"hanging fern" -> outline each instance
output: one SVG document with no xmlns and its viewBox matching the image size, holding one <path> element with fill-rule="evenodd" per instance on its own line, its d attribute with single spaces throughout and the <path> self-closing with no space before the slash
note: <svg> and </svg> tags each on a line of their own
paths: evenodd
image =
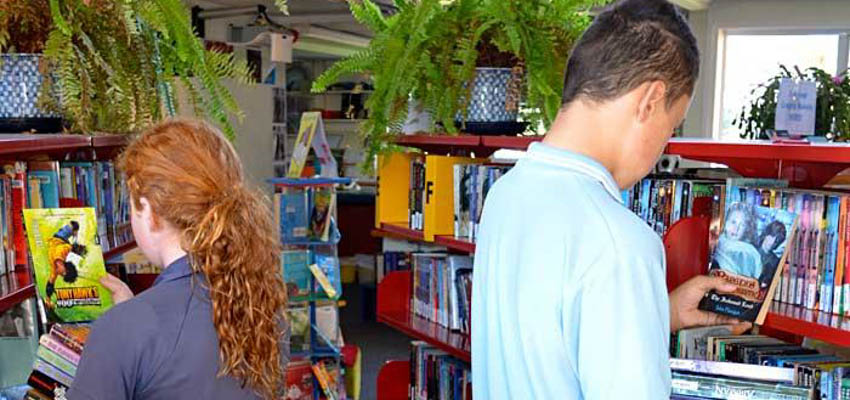
<svg viewBox="0 0 850 400">
<path fill-rule="evenodd" d="M 24 32 L 35 38 L 42 36 L 43 52 L 50 74 L 43 87 L 39 102 L 45 109 L 61 113 L 70 124 L 72 132 L 133 132 L 143 129 L 153 122 L 177 113 L 177 95 L 174 83 L 179 78 L 196 114 L 218 123 L 232 140 L 234 132 L 230 117 L 242 118 L 242 114 L 229 90 L 223 85 L 222 80 L 231 78 L 242 84 L 249 84 L 249 68 L 244 61 L 236 61 L 231 54 L 216 53 L 205 50 L 203 42 L 194 34 L 187 8 L 181 0 L 9 0 L 0 5 L 0 48 L 4 51 L 19 51 Z M 18 26 L 23 17 L 37 21 L 25 26 Z M 37 24 L 39 15 L 50 22 Z"/>
<path fill-rule="evenodd" d="M 356 20 L 375 33 L 369 47 L 337 63 L 314 81 L 313 91 L 321 92 L 344 75 L 362 73 L 370 75 L 374 83 L 374 90 L 364 105 L 369 109 L 369 119 L 362 127 L 368 152 L 363 167 L 369 168 L 375 155 L 392 149 L 391 140 L 401 129 L 407 117 L 409 103 L 413 98 L 432 115 L 432 131 L 456 133 L 455 120 L 459 114 L 463 120 L 470 97 L 470 82 L 474 79 L 476 66 L 481 62 L 481 49 L 493 47 L 499 52 L 507 52 L 527 69 L 527 83 L 523 85 L 525 109 L 530 110 L 523 116 L 535 126 L 542 122 L 546 126 L 553 121 L 559 108 L 566 61 L 571 47 L 590 22 L 587 10 L 592 6 L 607 2 L 599 0 L 395 0 L 396 12 L 386 17 L 373 0 L 348 0 L 351 11 Z"/>
</svg>

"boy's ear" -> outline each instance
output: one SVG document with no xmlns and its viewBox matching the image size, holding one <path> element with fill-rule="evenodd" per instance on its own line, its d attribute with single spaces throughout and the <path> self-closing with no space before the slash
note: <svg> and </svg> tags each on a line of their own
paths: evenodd
<svg viewBox="0 0 850 400">
<path fill-rule="evenodd" d="M 666 106 L 665 101 L 667 89 L 667 86 L 665 82 L 658 80 L 643 83 L 639 90 L 642 90 L 637 112 L 639 122 L 645 122 L 652 116 Z"/>
</svg>

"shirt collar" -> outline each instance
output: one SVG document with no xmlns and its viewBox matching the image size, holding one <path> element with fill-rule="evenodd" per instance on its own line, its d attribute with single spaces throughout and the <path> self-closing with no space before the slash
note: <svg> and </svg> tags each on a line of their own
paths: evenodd
<svg viewBox="0 0 850 400">
<path fill-rule="evenodd" d="M 155 281 L 154 285 L 161 283 L 175 280 L 189 276 L 193 273 L 190 263 L 188 254 L 170 263 L 160 274 Z"/>
<path fill-rule="evenodd" d="M 621 204 L 623 202 L 621 191 L 610 172 L 599 162 L 587 156 L 567 150 L 554 147 L 541 142 L 535 142 L 530 145 L 526 154 L 526 159 L 530 159 L 552 165 L 585 175 L 599 182 L 612 197 Z"/>
</svg>

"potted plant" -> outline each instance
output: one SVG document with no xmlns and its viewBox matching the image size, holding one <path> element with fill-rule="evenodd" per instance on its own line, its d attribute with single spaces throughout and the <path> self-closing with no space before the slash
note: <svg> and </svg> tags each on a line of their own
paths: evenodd
<svg viewBox="0 0 850 400">
<path fill-rule="evenodd" d="M 476 67 L 487 63 L 481 54 L 507 54 L 513 72 L 508 82 L 514 82 L 512 102 L 522 99 L 525 119 L 534 127 L 551 123 L 559 109 L 564 72 L 569 49 L 591 20 L 587 12 L 590 6 L 605 2 L 600 0 L 442 0 L 397 1 L 397 12 L 386 17 L 371 0 L 348 0 L 350 8 L 356 19 L 374 32 L 374 37 L 367 48 L 335 64 L 314 82 L 313 91 L 321 91 L 345 74 L 366 73 L 373 77 L 374 91 L 366 103 L 370 116 L 362 127 L 368 151 L 364 165 L 368 167 L 374 155 L 392 148 L 392 139 L 401 130 L 413 100 L 430 114 L 431 132 L 456 133 L 455 119 L 469 117 L 469 105 L 473 97 Z"/>
<path fill-rule="evenodd" d="M 741 112 L 732 123 L 742 129 L 741 138 L 758 139 L 768 139 L 766 130 L 775 128 L 775 123 L 777 100 L 780 82 L 784 78 L 791 78 L 814 81 L 817 89 L 817 94 L 815 118 L 815 136 L 823 136 L 835 140 L 846 140 L 850 134 L 850 81 L 846 70 L 834 76 L 818 68 L 809 68 L 804 71 L 795 66 L 793 72 L 784 65 L 780 65 L 780 72 L 752 90 L 750 94 L 756 96 Z"/>
<path fill-rule="evenodd" d="M 206 117 L 220 124 L 227 135 L 233 137 L 234 131 L 229 119 L 231 115 L 242 116 L 236 102 L 221 80 L 231 78 L 248 84 L 249 69 L 244 62 L 234 60 L 232 55 L 205 50 L 203 42 L 194 34 L 188 11 L 180 0 L 136 1 L 92 0 L 10 0 L 0 3 L 0 49 L 5 63 L 24 58 L 38 60 L 39 110 L 43 113 L 56 113 L 64 118 L 71 132 L 99 132 L 124 133 L 137 131 L 154 121 L 177 113 L 176 82 L 182 84 L 197 115 Z M 0 99 L 13 99 L 21 93 L 5 91 L 0 85 Z M 34 53 L 26 57 L 11 53 Z M 9 74 L 4 74 L 3 80 L 9 79 Z"/>
</svg>

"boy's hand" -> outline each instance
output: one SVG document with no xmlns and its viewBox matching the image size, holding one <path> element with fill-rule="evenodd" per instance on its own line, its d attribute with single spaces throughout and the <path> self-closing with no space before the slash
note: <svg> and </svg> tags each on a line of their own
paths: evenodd
<svg viewBox="0 0 850 400">
<path fill-rule="evenodd" d="M 751 322 L 742 322 L 734 318 L 701 310 L 697 308 L 705 293 L 711 290 L 715 290 L 719 292 L 732 292 L 737 287 L 719 277 L 697 276 L 682 284 L 669 294 L 670 304 L 670 324 L 672 333 L 684 328 L 699 326 L 710 326 L 728 324 L 733 325 L 732 334 L 741 334 L 752 327 Z"/>
<path fill-rule="evenodd" d="M 134 295 L 130 288 L 122 281 L 118 278 L 108 273 L 100 279 L 100 283 L 111 292 L 114 304 L 118 304 L 134 297 Z"/>
</svg>

